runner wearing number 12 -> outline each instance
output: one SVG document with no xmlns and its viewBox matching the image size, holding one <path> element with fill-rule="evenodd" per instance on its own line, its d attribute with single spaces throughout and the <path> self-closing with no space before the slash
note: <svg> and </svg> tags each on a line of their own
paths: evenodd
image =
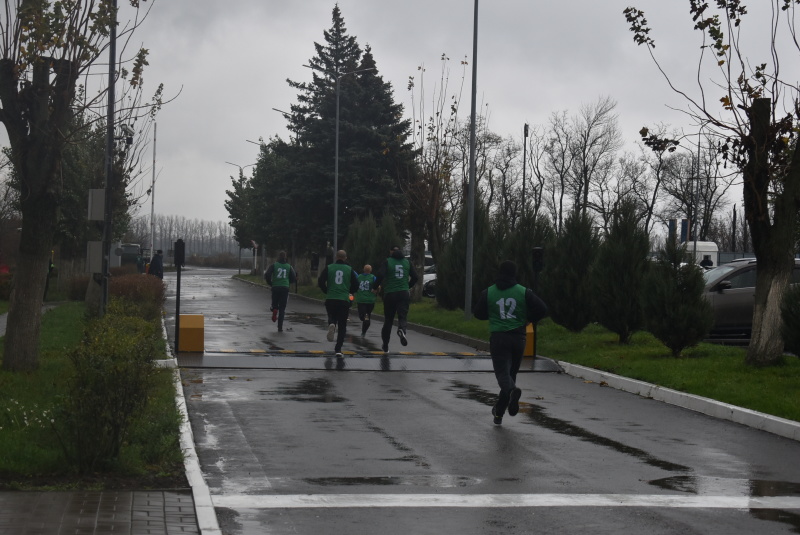
<svg viewBox="0 0 800 535">
<path fill-rule="evenodd" d="M 358 290 L 358 277 L 352 267 L 346 262 L 347 256 L 345 250 L 339 250 L 336 254 L 336 261 L 323 269 L 318 278 L 318 286 L 326 295 L 325 305 L 328 319 L 327 340 L 330 342 L 334 340 L 334 334 L 338 329 L 338 334 L 336 338 L 335 351 L 337 359 L 343 357 L 342 348 L 346 333 L 347 322 L 351 305 L 350 296 Z"/>
<path fill-rule="evenodd" d="M 510 416 L 518 414 L 521 389 L 517 387 L 516 380 L 525 349 L 527 323 L 536 323 L 548 315 L 546 304 L 532 290 L 516 283 L 516 265 L 511 261 L 501 262 L 496 283 L 483 291 L 473 309 L 474 316 L 478 319 L 489 320 L 490 336 L 490 351 L 494 371 L 500 390 L 497 401 L 492 409 L 495 424 L 500 425 L 507 409 Z"/>
</svg>

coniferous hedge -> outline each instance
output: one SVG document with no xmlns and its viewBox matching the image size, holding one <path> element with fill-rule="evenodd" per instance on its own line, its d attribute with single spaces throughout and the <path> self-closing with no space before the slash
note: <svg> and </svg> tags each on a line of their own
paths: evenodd
<svg viewBox="0 0 800 535">
<path fill-rule="evenodd" d="M 541 294 L 549 309 L 551 320 L 574 332 L 579 332 L 594 320 L 593 297 L 591 282 L 591 272 L 598 251 L 599 241 L 594 229 L 594 222 L 588 215 L 576 212 L 570 215 L 565 222 L 562 234 L 553 240 L 545 250 L 544 270 L 542 275 Z"/>
<path fill-rule="evenodd" d="M 640 294 L 644 277 L 648 268 L 649 239 L 637 217 L 635 204 L 630 201 L 623 201 L 613 213 L 609 232 L 601 244 L 591 274 L 593 300 L 596 317 L 600 324 L 618 335 L 620 344 L 628 343 L 633 333 L 641 329 L 643 325 L 643 317 L 640 302 Z"/>
<path fill-rule="evenodd" d="M 713 313 L 711 305 L 703 296 L 705 281 L 702 271 L 694 262 L 682 265 L 682 260 L 685 256 L 685 247 L 681 247 L 673 240 L 668 240 L 664 248 L 660 251 L 658 261 L 651 265 L 645 280 L 641 297 L 642 309 L 647 330 L 668 347 L 674 357 L 679 357 L 683 349 L 697 345 L 708 335 L 713 323 Z"/>
</svg>

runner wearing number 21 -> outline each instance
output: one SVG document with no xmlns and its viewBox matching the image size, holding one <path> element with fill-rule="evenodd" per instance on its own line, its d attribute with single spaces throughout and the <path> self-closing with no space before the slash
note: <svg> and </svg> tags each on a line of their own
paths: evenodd
<svg viewBox="0 0 800 535">
<path fill-rule="evenodd" d="M 278 321 L 278 331 L 282 333 L 286 307 L 290 290 L 290 284 L 297 282 L 296 273 L 293 267 L 287 262 L 286 251 L 279 251 L 278 260 L 268 268 L 264 275 L 267 284 L 271 286 L 272 300 L 270 309 L 272 313 L 272 322 Z"/>
<path fill-rule="evenodd" d="M 334 334 L 338 329 L 338 334 L 336 338 L 335 351 L 337 359 L 343 357 L 342 348 L 346 333 L 347 322 L 351 305 L 350 295 L 357 292 L 359 282 L 355 270 L 346 262 L 347 256 L 345 250 L 339 250 L 336 254 L 336 261 L 323 269 L 318 278 L 318 286 L 326 295 L 325 305 L 328 319 L 327 340 L 331 343 L 334 339 Z"/>
<path fill-rule="evenodd" d="M 526 341 L 526 323 L 536 323 L 548 315 L 546 304 L 532 290 L 516 283 L 516 265 L 511 261 L 501 262 L 496 283 L 483 291 L 473 309 L 474 316 L 481 320 L 489 320 L 490 338 L 490 351 L 494 371 L 500 390 L 497 401 L 492 409 L 495 424 L 500 425 L 507 409 L 510 416 L 518 414 L 521 389 L 517 387 L 516 378 L 523 357 Z"/>
</svg>

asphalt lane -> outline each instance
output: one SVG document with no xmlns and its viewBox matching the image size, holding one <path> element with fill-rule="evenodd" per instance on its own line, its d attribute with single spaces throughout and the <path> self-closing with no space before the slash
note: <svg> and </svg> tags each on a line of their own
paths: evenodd
<svg viewBox="0 0 800 535">
<path fill-rule="evenodd" d="M 193 367 L 182 366 L 184 392 L 198 457 L 224 534 L 303 533 L 465 533 L 633 533 L 666 534 L 797 533 L 800 526 L 800 443 L 560 374 L 524 373 L 519 381 L 523 391 L 519 416 L 505 418 L 502 426 L 493 426 L 490 411 L 497 388 L 492 372 L 485 368 L 486 356 L 471 348 L 411 332 L 407 356 L 393 350 L 387 360 L 427 360 L 426 353 L 440 353 L 438 369 L 369 368 L 353 362 L 381 362 L 380 356 L 372 354 L 380 321 L 366 341 L 350 340 L 344 367 L 324 367 L 333 344 L 325 341 L 323 305 L 290 298 L 291 330 L 280 334 L 268 318 L 269 292 L 230 280 L 231 272 L 196 270 L 182 273 L 181 313 L 206 313 L 206 344 L 215 351 L 193 356 Z M 279 358 L 294 359 L 294 366 L 272 365 Z M 175 290 L 174 274 L 166 277 L 171 293 Z M 166 318 L 168 331 L 174 326 L 174 315 Z"/>
</svg>

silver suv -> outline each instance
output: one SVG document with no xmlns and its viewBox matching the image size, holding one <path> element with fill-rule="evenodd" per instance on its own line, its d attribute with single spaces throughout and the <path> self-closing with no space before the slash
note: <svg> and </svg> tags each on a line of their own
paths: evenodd
<svg viewBox="0 0 800 535">
<path fill-rule="evenodd" d="M 704 273 L 706 284 L 704 294 L 711 304 L 714 312 L 714 323 L 710 334 L 712 338 L 749 339 L 752 328 L 755 288 L 756 282 L 756 258 L 747 258 L 733 261 L 710 269 Z M 792 284 L 800 284 L 800 259 L 796 259 L 792 277 Z"/>
</svg>

